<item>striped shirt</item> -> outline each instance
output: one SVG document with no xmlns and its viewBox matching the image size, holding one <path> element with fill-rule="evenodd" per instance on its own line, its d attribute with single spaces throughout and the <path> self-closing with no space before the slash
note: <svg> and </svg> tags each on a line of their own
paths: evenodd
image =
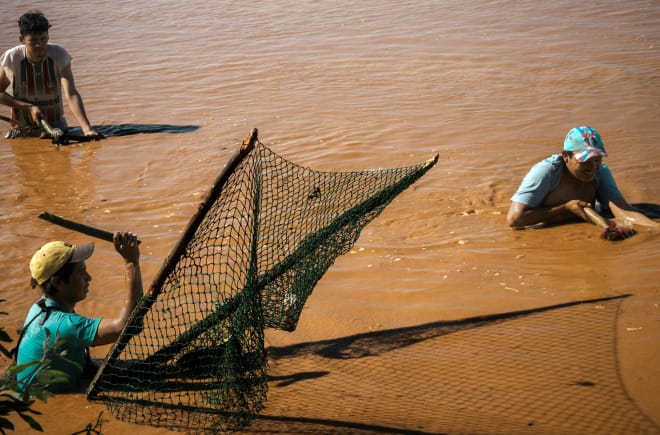
<svg viewBox="0 0 660 435">
<path fill-rule="evenodd" d="M 26 56 L 26 49 L 23 44 L 6 51 L 0 58 L 0 63 L 12 85 L 9 91 L 15 98 L 34 105 L 39 106 L 46 119 L 52 126 L 65 129 L 66 123 L 64 116 L 61 88 L 61 72 L 71 63 L 71 57 L 65 49 L 55 44 L 48 44 L 48 53 L 42 62 L 35 64 L 29 61 Z M 29 111 L 12 109 L 12 118 L 21 122 L 31 124 L 31 119 Z"/>
</svg>

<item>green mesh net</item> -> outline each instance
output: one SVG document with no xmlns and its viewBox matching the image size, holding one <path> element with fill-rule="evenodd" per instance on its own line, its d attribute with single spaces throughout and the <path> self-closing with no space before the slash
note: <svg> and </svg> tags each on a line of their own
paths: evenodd
<svg viewBox="0 0 660 435">
<path fill-rule="evenodd" d="M 247 426 L 263 408 L 267 393 L 268 367 L 264 338 L 265 327 L 294 331 L 303 307 L 317 282 L 339 256 L 349 251 L 366 225 L 375 218 L 394 198 L 433 166 L 438 157 L 411 167 L 355 172 L 318 172 L 289 162 L 259 142 L 255 128 L 221 172 L 207 197 L 189 223 L 182 237 L 166 260 L 146 295 L 139 303 L 122 335 L 112 348 L 88 391 L 88 399 L 104 401 L 113 414 L 121 420 L 194 433 L 219 433 L 236 431 Z"/>
</svg>

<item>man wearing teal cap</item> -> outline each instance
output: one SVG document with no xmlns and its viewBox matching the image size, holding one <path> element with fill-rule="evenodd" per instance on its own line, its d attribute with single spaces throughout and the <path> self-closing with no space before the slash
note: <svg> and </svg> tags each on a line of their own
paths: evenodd
<svg viewBox="0 0 660 435">
<path fill-rule="evenodd" d="M 79 388 L 83 373 L 89 366 L 88 347 L 113 343 L 119 336 L 143 292 L 142 281 L 139 265 L 139 249 L 136 235 L 128 232 L 118 232 L 113 235 L 114 246 L 125 262 L 127 287 L 125 291 L 123 305 L 118 316 L 112 319 L 100 318 L 90 318 L 77 314 L 74 309 L 76 304 L 87 297 L 91 277 L 87 271 L 85 261 L 91 257 L 95 246 L 91 243 L 77 246 L 63 241 L 55 241 L 44 244 L 33 256 L 30 263 L 32 288 L 39 286 L 44 296 L 30 308 L 18 341 L 16 361 L 18 365 L 42 359 L 44 351 L 44 344 L 48 339 L 51 344 L 57 339 L 64 340 L 63 347 L 57 351 L 66 350 L 65 359 L 55 354 L 48 356 L 51 361 L 51 369 L 62 371 L 68 376 L 68 382 L 55 384 L 49 388 L 53 391 L 64 391 Z M 35 371 L 29 368 L 18 373 L 17 379 L 23 383 L 31 382 Z"/>
<path fill-rule="evenodd" d="M 533 166 L 524 178 L 513 198 L 507 217 L 507 223 L 512 227 L 518 228 L 540 224 L 553 224 L 573 218 L 579 218 L 592 223 L 584 208 L 592 208 L 597 201 L 603 209 L 607 209 L 610 202 L 631 214 L 637 213 L 620 192 L 609 168 L 601 160 L 607 155 L 600 134 L 594 129 L 588 126 L 580 126 L 570 130 L 565 139 L 562 153 L 553 155 Z"/>
</svg>

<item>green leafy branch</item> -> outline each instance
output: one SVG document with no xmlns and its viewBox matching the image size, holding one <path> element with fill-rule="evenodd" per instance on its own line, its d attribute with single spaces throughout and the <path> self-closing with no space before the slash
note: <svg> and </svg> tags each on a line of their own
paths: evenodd
<svg viewBox="0 0 660 435">
<path fill-rule="evenodd" d="M 50 344 L 50 332 L 46 329 L 46 339 L 44 343 L 44 349 L 43 356 L 40 360 L 18 365 L 12 364 L 0 381 L 0 433 L 5 435 L 7 430 L 16 430 L 13 424 L 8 417 L 15 413 L 34 430 L 44 432 L 42 427 L 32 416 L 42 414 L 32 408 L 36 398 L 44 402 L 54 394 L 47 389 L 54 384 L 68 381 L 68 375 L 61 371 L 52 369 L 50 356 L 56 355 L 61 358 L 66 358 L 66 350 L 57 351 L 64 345 L 64 340 L 57 338 L 54 343 Z M 0 352 L 7 358 L 12 359 L 11 351 L 7 349 L 3 343 L 9 343 L 13 341 L 0 324 Z M 32 374 L 20 382 L 17 379 L 18 375 L 28 369 Z M 7 312 L 0 311 L 0 315 L 7 315 Z M 6 302 L 3 298 L 0 302 Z"/>
</svg>

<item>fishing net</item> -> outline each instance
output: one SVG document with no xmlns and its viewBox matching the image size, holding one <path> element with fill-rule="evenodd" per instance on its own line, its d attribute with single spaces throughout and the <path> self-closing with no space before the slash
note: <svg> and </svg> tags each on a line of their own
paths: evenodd
<svg viewBox="0 0 660 435">
<path fill-rule="evenodd" d="M 363 227 L 375 218 L 394 198 L 433 166 L 438 157 L 411 167 L 355 172 L 318 172 L 289 162 L 258 141 L 256 128 L 221 172 L 209 194 L 189 223 L 182 237 L 162 266 L 149 290 L 139 303 L 122 335 L 112 348 L 88 391 L 88 399 L 104 401 L 117 419 L 195 433 L 218 433 L 235 431 L 248 425 L 264 406 L 267 391 L 268 363 L 264 342 L 264 328 L 294 331 L 302 310 L 316 283 L 339 256 L 347 252 L 356 241 Z"/>
<path fill-rule="evenodd" d="M 268 348 L 270 382 L 268 405 L 241 434 L 381 435 L 386 434 L 428 435 L 433 434 L 511 435 L 604 434 L 660 434 L 660 427 L 640 405 L 652 405 L 653 399 L 637 402 L 627 389 L 621 370 L 619 340 L 622 335 L 636 334 L 622 327 L 619 315 L 625 301 L 631 302 L 635 295 L 620 295 L 453 320 L 442 320 L 330 338 L 319 339 Z"/>
</svg>

